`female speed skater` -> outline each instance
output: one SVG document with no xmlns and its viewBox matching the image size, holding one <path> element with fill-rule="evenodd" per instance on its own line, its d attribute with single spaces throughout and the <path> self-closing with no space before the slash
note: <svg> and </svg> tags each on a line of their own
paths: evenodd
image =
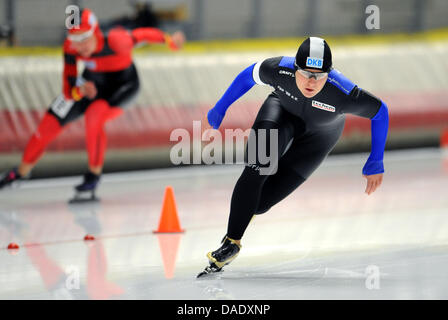
<svg viewBox="0 0 448 320">
<path fill-rule="evenodd" d="M 352 114 L 370 119 L 372 141 L 371 152 L 361 172 L 367 180 L 365 192 L 369 195 L 381 185 L 384 171 L 383 158 L 388 129 L 388 109 L 385 103 L 365 90 L 360 88 L 333 67 L 331 52 L 326 40 L 316 37 L 309 37 L 301 44 L 294 58 L 285 56 L 270 58 L 252 65 L 239 74 L 218 102 L 207 114 L 208 122 L 214 129 L 218 129 L 230 105 L 255 85 L 269 85 L 274 89 L 261 106 L 252 128 L 253 135 L 249 136 L 248 145 L 255 141 L 255 148 L 251 149 L 246 146 L 245 167 L 234 188 L 232 196 L 227 231 L 220 248 L 207 254 L 209 265 L 197 277 L 220 271 L 240 253 L 242 236 L 253 216 L 267 212 L 273 206 L 285 198 L 305 181 L 319 166 L 334 147 L 344 130 L 345 114 Z M 260 154 L 276 155 L 274 169 L 266 170 L 271 164 L 260 158 Z M 277 138 L 277 150 L 272 150 L 271 140 Z M 248 161 L 252 155 L 253 162 Z"/>
<path fill-rule="evenodd" d="M 75 187 L 77 194 L 74 201 L 83 200 L 83 193 L 91 194 L 90 200 L 95 199 L 94 193 L 99 181 L 103 166 L 106 146 L 105 123 L 120 116 L 126 108 L 134 102 L 139 90 L 139 80 L 136 68 L 132 59 L 132 50 L 135 45 L 143 42 L 167 44 L 171 50 L 177 50 L 181 48 L 185 40 L 183 33 L 178 31 L 171 36 L 155 28 L 140 28 L 129 30 L 119 27 L 111 29 L 106 33 L 101 31 L 94 13 L 88 9 L 83 9 L 80 14 L 80 22 L 79 27 L 70 29 L 63 46 L 64 56 L 63 85 L 63 93 L 54 100 L 27 144 L 20 165 L 6 173 L 0 180 L 0 189 L 5 186 L 28 175 L 39 160 L 48 144 L 55 139 L 68 124 L 85 113 L 86 141 L 88 157 L 88 171 L 84 176 L 84 181 L 79 185 Z M 85 66 L 82 76 L 78 78 L 77 61 L 82 60 Z"/>
</svg>

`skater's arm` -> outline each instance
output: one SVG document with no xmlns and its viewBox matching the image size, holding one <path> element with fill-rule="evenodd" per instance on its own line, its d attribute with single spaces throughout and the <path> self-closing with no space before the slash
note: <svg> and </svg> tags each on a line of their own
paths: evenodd
<svg viewBox="0 0 448 320">
<path fill-rule="evenodd" d="M 348 113 L 370 119 L 371 121 L 371 153 L 362 171 L 363 175 L 367 176 L 384 173 L 383 158 L 386 141 L 388 129 L 388 109 L 385 103 L 367 91 L 358 87 L 350 82 L 339 73 L 331 76 L 340 83 L 344 81 L 350 84 L 350 86 L 346 85 L 350 90 L 347 95 L 347 101 L 342 110 L 343 113 Z"/>
<path fill-rule="evenodd" d="M 362 174 L 367 181 L 365 192 L 369 195 L 374 192 L 382 184 L 384 169 L 383 159 L 388 130 L 388 126 L 389 118 L 387 105 L 379 99 L 364 90 L 359 88 L 354 88 L 350 94 L 352 103 L 348 104 L 346 111 L 347 112 L 371 119 L 371 152 L 362 170 Z"/>
<path fill-rule="evenodd" d="M 384 172 L 384 167 L 383 163 L 384 151 L 387 137 L 389 120 L 388 111 L 386 104 L 382 102 L 381 106 L 377 113 L 371 120 L 371 152 L 369 157 L 366 163 L 363 168 L 363 174 L 368 176 L 369 175 L 379 174 Z"/>
<path fill-rule="evenodd" d="M 166 43 L 171 50 L 179 50 L 183 45 L 185 38 L 182 32 L 176 32 L 171 36 L 156 28 L 137 28 L 132 30 L 128 30 L 123 28 L 114 28 L 108 32 L 108 41 L 112 50 L 117 53 L 127 53 L 131 51 L 135 45 L 146 43 Z"/>
<path fill-rule="evenodd" d="M 181 48 L 185 40 L 185 38 L 182 32 L 176 32 L 172 35 L 165 33 L 159 29 L 155 28 L 149 28 L 137 28 L 132 31 L 132 36 L 135 44 L 144 43 L 165 43 L 173 51 L 177 50 Z"/>
<path fill-rule="evenodd" d="M 79 87 L 76 86 L 77 74 L 77 59 L 76 55 L 70 48 L 70 44 L 68 41 L 64 43 L 64 57 L 63 80 L 63 92 L 65 99 L 70 100 L 74 100 L 76 101 L 82 98 L 82 95 Z"/>
<path fill-rule="evenodd" d="M 207 115 L 208 121 L 211 126 L 215 129 L 218 129 L 224 117 L 226 112 L 230 105 L 242 96 L 253 87 L 256 83 L 253 77 L 253 71 L 255 64 L 253 64 L 241 72 L 234 80 L 224 94 L 212 109 L 210 109 Z"/>
</svg>

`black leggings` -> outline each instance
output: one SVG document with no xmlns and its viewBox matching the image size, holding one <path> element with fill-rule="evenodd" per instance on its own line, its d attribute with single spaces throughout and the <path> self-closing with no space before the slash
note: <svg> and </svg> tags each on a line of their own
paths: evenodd
<svg viewBox="0 0 448 320">
<path fill-rule="evenodd" d="M 301 119 L 290 114 L 281 107 L 279 99 L 271 95 L 265 102 L 259 112 L 252 128 L 255 135 L 249 138 L 248 145 L 256 139 L 257 152 L 256 163 L 248 163 L 248 148 L 246 148 L 246 166 L 236 184 L 232 195 L 230 213 L 227 232 L 227 236 L 236 240 L 241 239 L 253 215 L 265 213 L 273 206 L 285 198 L 301 185 L 322 162 L 334 146 L 342 132 L 343 125 L 336 128 L 329 128 L 321 132 L 308 132 L 305 125 Z M 268 164 L 260 163 L 258 149 L 262 148 L 266 154 L 271 155 L 269 139 L 259 140 L 259 129 L 266 130 L 268 138 L 271 130 L 276 130 L 278 134 L 278 145 L 276 170 L 274 174 L 260 174 L 260 169 L 266 168 Z"/>
<path fill-rule="evenodd" d="M 290 168 L 280 168 L 275 175 L 269 176 L 265 176 L 261 175 L 250 167 L 246 167 L 237 182 L 232 195 L 231 203 L 231 207 L 228 225 L 227 236 L 233 239 L 237 240 L 241 239 L 250 221 L 254 214 L 261 214 L 266 212 L 274 205 L 281 201 L 286 197 L 306 180 L 300 176 Z"/>
<path fill-rule="evenodd" d="M 100 99 L 104 99 L 113 108 L 118 107 L 124 109 L 133 104 L 135 101 L 138 95 L 140 87 L 139 78 L 134 64 L 131 64 L 131 66 L 123 70 L 114 72 L 93 72 L 85 68 L 81 78 L 86 81 L 90 81 L 94 82 L 98 92 L 96 97 L 92 99 L 85 97 L 73 104 L 67 114 L 63 117 L 53 111 L 52 107 L 49 108 L 48 112 L 54 116 L 55 116 L 61 126 L 65 125 L 76 120 L 85 113 L 93 102 Z"/>
</svg>

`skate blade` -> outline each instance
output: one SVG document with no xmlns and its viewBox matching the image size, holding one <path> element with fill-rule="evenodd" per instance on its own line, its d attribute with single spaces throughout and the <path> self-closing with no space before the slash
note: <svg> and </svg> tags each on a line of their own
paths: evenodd
<svg viewBox="0 0 448 320">
<path fill-rule="evenodd" d="M 219 268 L 215 265 L 211 266 L 207 266 L 202 272 L 197 275 L 196 279 L 203 278 L 201 279 L 209 278 L 215 275 L 221 274 L 224 270 L 221 268 Z"/>
<path fill-rule="evenodd" d="M 98 199 L 71 199 L 67 202 L 70 204 L 80 204 L 91 203 L 95 203 L 101 201 Z"/>
<path fill-rule="evenodd" d="M 7 189 L 11 190 L 18 189 L 21 187 L 21 182 L 17 181 L 14 181 L 8 184 L 6 184 L 0 187 L 0 190 L 9 190 Z"/>
<path fill-rule="evenodd" d="M 76 204 L 91 203 L 95 203 L 100 201 L 100 199 L 93 195 L 93 196 L 88 197 L 76 196 L 76 194 L 73 198 L 68 201 L 69 204 Z"/>
</svg>

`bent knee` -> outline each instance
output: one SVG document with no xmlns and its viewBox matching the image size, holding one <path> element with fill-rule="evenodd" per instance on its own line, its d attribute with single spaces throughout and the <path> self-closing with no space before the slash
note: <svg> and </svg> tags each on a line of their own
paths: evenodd
<svg viewBox="0 0 448 320">
<path fill-rule="evenodd" d="M 261 207 L 257 208 L 256 213 L 255 211 L 255 215 L 261 215 L 265 213 L 270 210 L 272 206 L 263 206 L 265 207 Z"/>
</svg>

